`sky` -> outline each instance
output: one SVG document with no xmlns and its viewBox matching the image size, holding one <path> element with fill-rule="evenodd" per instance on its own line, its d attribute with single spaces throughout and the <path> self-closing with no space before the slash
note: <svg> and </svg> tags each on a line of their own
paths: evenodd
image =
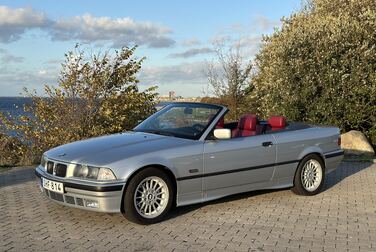
<svg viewBox="0 0 376 252">
<path fill-rule="evenodd" d="M 106 51 L 112 52 L 124 46 L 138 45 L 135 56 L 139 58 L 146 57 L 138 76 L 141 90 L 157 84 L 160 95 L 167 95 L 169 91 L 175 91 L 177 95 L 185 97 L 203 96 L 209 83 L 205 73 L 209 63 L 217 62 L 214 50 L 216 43 L 220 42 L 230 46 L 236 43 L 241 45 L 241 52 L 245 60 L 252 59 L 260 48 L 262 35 L 271 33 L 280 26 L 281 18 L 299 10 L 302 0 L 205 0 L 174 1 L 172 0 L 156 1 L 97 0 L 33 1 L 0 0 L 0 96 L 21 96 L 24 87 L 43 95 L 44 84 L 56 85 L 65 53 L 73 49 L 78 42 L 83 49 L 94 53 Z"/>
</svg>

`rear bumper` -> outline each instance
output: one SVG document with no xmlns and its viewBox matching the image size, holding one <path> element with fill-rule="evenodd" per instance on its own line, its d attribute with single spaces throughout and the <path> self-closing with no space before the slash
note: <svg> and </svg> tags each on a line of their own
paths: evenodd
<svg viewBox="0 0 376 252">
<path fill-rule="evenodd" d="M 71 207 L 100 212 L 117 213 L 121 212 L 121 204 L 123 192 L 124 182 L 108 183 L 101 184 L 90 182 L 82 183 L 62 178 L 58 178 L 47 173 L 38 167 L 35 170 L 36 177 L 41 190 L 49 199 L 59 204 Z M 43 188 L 42 182 L 42 178 L 57 182 L 63 183 L 64 189 L 64 193 L 57 193 Z"/>
<path fill-rule="evenodd" d="M 344 151 L 342 150 L 336 150 L 338 151 L 328 152 L 330 153 L 325 153 L 325 160 L 326 174 L 330 173 L 331 172 L 336 169 L 342 160 L 344 156 Z"/>
</svg>

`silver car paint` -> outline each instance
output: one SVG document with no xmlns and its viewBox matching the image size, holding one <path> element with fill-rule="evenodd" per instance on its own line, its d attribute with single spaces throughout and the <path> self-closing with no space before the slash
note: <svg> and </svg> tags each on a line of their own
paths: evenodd
<svg viewBox="0 0 376 252">
<path fill-rule="evenodd" d="M 337 142 L 339 134 L 338 128 L 330 127 L 315 127 L 293 131 L 275 132 L 262 135 L 224 140 L 205 140 L 207 136 L 215 126 L 220 117 L 228 111 L 224 106 L 222 110 L 204 133 L 199 140 L 192 140 L 139 132 L 127 132 L 84 140 L 57 147 L 46 152 L 45 157 L 65 162 L 84 164 L 112 169 L 117 178 L 116 182 L 125 184 L 132 175 L 140 169 L 147 166 L 162 166 L 171 171 L 177 181 L 177 197 L 176 201 L 178 206 L 207 201 L 233 194 L 252 190 L 289 187 L 293 185 L 293 180 L 295 172 L 300 160 L 309 153 L 317 153 L 322 156 L 326 163 L 326 172 L 335 169 L 342 157 L 338 156 L 331 158 L 329 162 L 325 158 L 325 154 L 340 151 Z M 65 180 L 91 184 L 96 182 L 86 182 L 72 178 L 60 178 L 49 176 L 50 179 L 60 181 Z M 274 143 L 270 146 L 264 147 L 261 143 L 270 141 Z M 122 192 L 118 197 L 119 203 L 116 207 L 120 206 Z M 106 207 L 98 211 L 107 211 Z M 269 166 L 262 167 L 265 163 Z M 116 211 L 111 207 L 111 212 Z M 231 172 L 237 169 L 241 171 Z"/>
</svg>

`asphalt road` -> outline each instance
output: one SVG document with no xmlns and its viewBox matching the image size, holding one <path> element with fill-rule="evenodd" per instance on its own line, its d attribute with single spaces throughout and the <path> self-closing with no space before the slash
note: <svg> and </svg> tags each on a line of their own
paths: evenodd
<svg viewBox="0 0 376 252">
<path fill-rule="evenodd" d="M 219 251 L 227 250 L 240 251 L 376 251 L 376 164 L 366 163 L 343 162 L 338 169 L 327 177 L 324 191 L 320 194 L 312 197 L 297 196 L 289 190 L 259 191 L 233 196 L 207 203 L 178 208 L 172 211 L 167 220 L 161 223 L 149 226 L 137 225 L 129 222 L 120 214 L 108 214 L 98 213 L 60 206 L 49 200 L 42 194 L 36 184 L 32 168 L 16 168 L 0 173 L 0 251 L 60 251 L 64 250 L 115 251 Z"/>
</svg>

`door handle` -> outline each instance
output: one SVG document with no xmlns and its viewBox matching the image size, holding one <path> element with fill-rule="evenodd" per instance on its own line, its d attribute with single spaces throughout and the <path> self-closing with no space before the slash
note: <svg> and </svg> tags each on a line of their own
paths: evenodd
<svg viewBox="0 0 376 252">
<path fill-rule="evenodd" d="M 269 141 L 270 142 L 264 142 L 263 141 L 262 146 L 267 147 L 273 145 L 273 142 Z"/>
</svg>

